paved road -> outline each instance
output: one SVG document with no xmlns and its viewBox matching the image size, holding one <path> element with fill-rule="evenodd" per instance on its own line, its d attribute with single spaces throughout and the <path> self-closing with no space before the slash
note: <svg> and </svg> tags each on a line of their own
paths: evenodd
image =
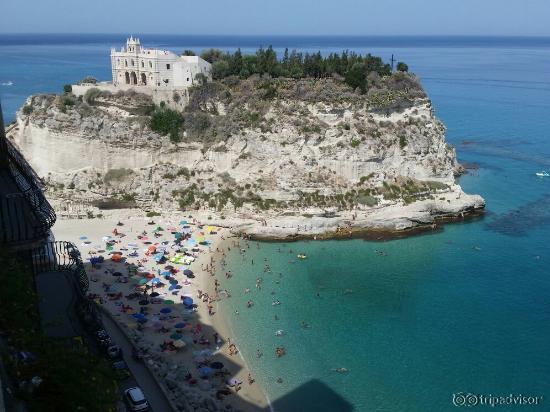
<svg viewBox="0 0 550 412">
<path fill-rule="evenodd" d="M 140 362 L 133 359 L 131 355 L 132 351 L 132 345 L 116 324 L 109 317 L 105 315 L 101 317 L 106 330 L 116 344 L 122 347 L 124 359 L 133 375 L 135 379 L 130 379 L 121 383 L 122 390 L 135 386 L 140 386 L 150 404 L 153 411 L 158 412 L 169 412 L 173 410 L 163 393 L 147 368 Z"/>
</svg>

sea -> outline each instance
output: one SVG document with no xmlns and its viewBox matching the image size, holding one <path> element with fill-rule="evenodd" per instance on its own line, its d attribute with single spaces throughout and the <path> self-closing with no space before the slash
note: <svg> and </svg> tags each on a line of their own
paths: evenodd
<svg viewBox="0 0 550 412">
<path fill-rule="evenodd" d="M 190 48 L 198 52 L 211 46 L 231 51 L 239 47 L 246 53 L 271 45 L 281 55 L 284 48 L 325 54 L 346 49 L 406 62 L 420 78 L 433 103 L 436 113 L 447 126 L 447 141 L 456 147 L 458 159 L 470 168 L 458 181 L 466 192 L 481 194 L 488 204 L 483 218 L 445 225 L 441 230 L 402 239 L 382 241 L 353 240 L 282 243 L 243 243 L 227 254 L 227 267 L 234 275 L 228 280 L 221 274 L 222 288 L 230 290 L 232 297 L 223 303 L 234 336 L 251 371 L 277 411 L 445 412 L 466 409 L 513 411 L 529 410 L 550 411 L 550 177 L 539 177 L 534 173 L 550 169 L 550 38 L 506 37 L 390 37 L 192 36 L 138 35 L 144 45 L 179 51 Z M 125 41 L 125 35 L 58 35 L 0 35 L 0 96 L 6 122 L 11 122 L 29 94 L 61 92 L 63 86 L 90 75 L 102 80 L 110 80 L 110 47 L 120 47 Z M 274 356 L 276 347 L 285 347 L 285 357 Z M 307 254 L 307 259 L 297 259 L 296 254 Z M 255 303 L 247 309 L 248 299 Z"/>
</svg>

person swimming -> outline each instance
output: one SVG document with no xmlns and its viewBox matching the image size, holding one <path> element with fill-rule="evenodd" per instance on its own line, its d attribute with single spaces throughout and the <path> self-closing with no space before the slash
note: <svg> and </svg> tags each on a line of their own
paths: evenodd
<svg viewBox="0 0 550 412">
<path fill-rule="evenodd" d="M 338 367 L 340 368 L 334 368 L 330 370 L 340 373 L 347 373 L 349 370 L 347 368 L 343 367 Z"/>
</svg>

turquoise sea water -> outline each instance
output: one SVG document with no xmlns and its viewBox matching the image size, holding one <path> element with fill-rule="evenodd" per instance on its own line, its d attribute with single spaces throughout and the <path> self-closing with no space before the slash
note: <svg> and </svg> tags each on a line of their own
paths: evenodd
<svg viewBox="0 0 550 412">
<path fill-rule="evenodd" d="M 222 285 L 232 291 L 232 298 L 224 303 L 237 339 L 254 375 L 266 390 L 278 411 L 449 411 L 464 409 L 453 406 L 453 393 L 543 396 L 538 406 L 476 406 L 480 409 L 550 411 L 550 179 L 538 179 L 534 172 L 550 168 L 550 39 L 355 38 L 194 38 L 153 36 L 150 44 L 174 49 L 215 47 L 252 49 L 260 45 L 329 51 L 347 48 L 406 61 L 422 79 L 438 114 L 448 128 L 447 140 L 456 146 L 460 161 L 479 164 L 479 168 L 459 180 L 465 191 L 483 195 L 487 201 L 487 214 L 483 219 L 461 224 L 446 225 L 442 232 L 386 242 L 340 241 L 250 244 L 243 257 L 235 251 L 228 256 L 228 265 L 235 274 L 229 281 L 222 277 Z M 124 36 L 38 39 L 31 37 L 0 36 L 0 83 L 14 82 L 12 86 L 0 86 L 0 95 L 8 122 L 28 93 L 59 91 L 62 85 L 90 74 L 109 79 L 109 47 L 121 44 Z M 277 360 L 273 352 L 278 345 L 285 346 L 287 355 Z M 340 366 L 350 370 L 345 375 L 330 371 Z M 254 287 L 257 277 L 264 279 L 261 292 Z M 296 253 L 306 253 L 309 259 L 297 262 Z M 246 309 L 246 300 L 253 299 L 254 308 Z M 273 272 L 264 273 L 264 258 Z M 284 336 L 274 336 L 278 329 L 286 331 Z M 272 306 L 272 300 L 279 300 L 282 305 Z M 310 328 L 299 327 L 304 320 Z M 264 355 L 256 358 L 258 348 Z"/>
</svg>

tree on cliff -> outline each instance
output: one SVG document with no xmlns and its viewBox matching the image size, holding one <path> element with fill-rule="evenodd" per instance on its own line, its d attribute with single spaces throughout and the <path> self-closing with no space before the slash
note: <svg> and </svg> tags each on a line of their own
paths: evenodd
<svg viewBox="0 0 550 412">
<path fill-rule="evenodd" d="M 407 64 L 403 62 L 398 62 L 396 67 L 397 71 L 404 72 L 408 72 L 409 69 Z"/>
</svg>

